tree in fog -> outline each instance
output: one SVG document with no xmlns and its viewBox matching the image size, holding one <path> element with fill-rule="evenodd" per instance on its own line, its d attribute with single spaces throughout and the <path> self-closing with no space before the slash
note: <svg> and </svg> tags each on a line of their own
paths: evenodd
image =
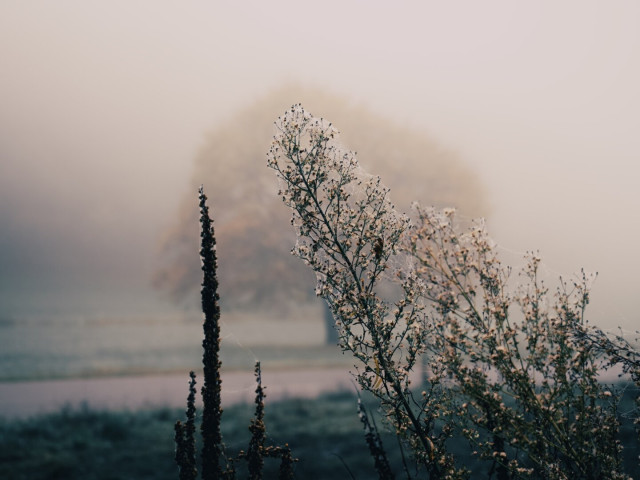
<svg viewBox="0 0 640 480">
<path fill-rule="evenodd" d="M 193 253 L 198 241 L 198 219 L 191 206 L 192 190 L 202 183 L 210 194 L 211 206 L 216 216 L 220 262 L 219 272 L 221 296 L 229 308 L 278 308 L 278 313 L 285 314 L 287 307 L 293 303 L 314 301 L 314 275 L 289 254 L 294 235 L 287 225 L 291 213 L 281 203 L 276 194 L 278 186 L 270 170 L 265 167 L 265 154 L 274 133 L 273 119 L 293 103 L 304 102 L 317 115 L 330 118 L 340 126 L 342 139 L 356 150 L 363 166 L 381 174 L 393 190 L 393 200 L 398 210 L 407 211 L 412 200 L 436 206 L 454 206 L 465 215 L 474 216 L 487 214 L 479 182 L 454 153 L 440 146 L 425 134 L 403 128 L 345 99 L 316 90 L 297 88 L 285 88 L 273 92 L 238 113 L 209 134 L 195 160 L 191 187 L 178 214 L 167 231 L 162 248 L 162 264 L 155 277 L 155 285 L 179 301 L 198 291 L 200 279 L 199 257 Z"/>
</svg>

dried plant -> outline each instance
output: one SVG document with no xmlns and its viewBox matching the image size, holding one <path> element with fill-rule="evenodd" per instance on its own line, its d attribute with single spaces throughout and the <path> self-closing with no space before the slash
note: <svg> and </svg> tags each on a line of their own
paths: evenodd
<svg viewBox="0 0 640 480">
<path fill-rule="evenodd" d="M 207 198 L 201 186 L 199 194 L 201 233 L 201 247 L 200 254 L 202 261 L 203 280 L 201 294 L 204 317 L 203 364 L 204 383 L 202 388 L 203 408 L 201 431 L 203 441 L 202 454 L 202 480 L 214 480 L 222 477 L 221 459 L 222 455 L 222 441 L 220 427 L 222 413 L 221 402 L 221 382 L 219 353 L 220 345 L 220 330 L 219 326 L 220 314 L 217 273 L 217 263 L 215 234 L 206 203 Z"/>
<path fill-rule="evenodd" d="M 468 473 L 447 450 L 447 439 L 459 432 L 467 438 L 474 454 L 486 463 L 488 478 L 593 479 L 628 479 L 621 469 L 621 447 L 617 438 L 616 393 L 598 381 L 598 375 L 608 367 L 621 362 L 632 374 L 638 352 L 619 342 L 606 343 L 585 321 L 591 277 L 585 274 L 571 282 L 563 281 L 552 294 L 538 277 L 539 258 L 532 254 L 514 282 L 511 269 L 500 262 L 494 245 L 480 220 L 463 229 L 453 209 L 424 208 L 416 204 L 411 219 L 395 210 L 379 177 L 368 175 L 359 166 L 354 153 L 340 147 L 336 128 L 295 105 L 276 121 L 277 131 L 268 154 L 268 165 L 275 170 L 282 186 L 278 195 L 293 212 L 292 223 L 299 237 L 292 251 L 317 273 L 316 293 L 326 299 L 339 326 L 341 347 L 355 357 L 357 383 L 378 398 L 386 418 L 411 451 L 416 462 L 433 479 L 465 478 Z M 424 364 L 425 383 L 420 390 L 411 384 L 411 373 Z"/>
<path fill-rule="evenodd" d="M 264 413 L 265 409 L 264 402 L 266 395 L 262 385 L 260 361 L 255 364 L 255 372 L 257 385 L 255 401 L 256 407 L 254 419 L 252 419 L 249 429 L 251 433 L 251 438 L 247 452 L 241 451 L 237 457 L 246 459 L 248 467 L 250 480 L 261 480 L 264 463 L 264 458 L 280 458 L 279 480 L 287 480 L 293 478 L 293 463 L 297 460 L 292 457 L 290 448 L 286 443 L 284 447 L 272 446 L 265 446 L 266 436 L 266 429 L 264 421 Z"/>
<path fill-rule="evenodd" d="M 241 451 L 236 457 L 227 455 L 220 430 L 223 411 L 221 405 L 221 362 L 219 358 L 220 344 L 220 314 L 217 273 L 216 241 L 213 225 L 206 202 L 207 198 L 201 186 L 199 192 L 201 235 L 201 252 L 203 279 L 201 294 L 204 317 L 203 363 L 204 377 L 204 384 L 201 391 L 203 402 L 203 411 L 200 429 L 203 444 L 202 449 L 202 468 L 201 475 L 203 480 L 236 479 L 235 462 L 242 459 L 247 461 L 251 480 L 258 480 L 262 478 L 262 470 L 265 458 L 281 458 L 279 478 L 283 480 L 290 480 L 294 478 L 293 465 L 295 461 L 287 444 L 283 447 L 265 446 L 266 432 L 264 421 L 264 391 L 262 386 L 260 365 L 258 361 L 255 368 L 257 384 L 256 393 L 256 413 L 249 428 L 252 434 L 247 454 Z M 194 372 L 190 372 L 189 394 L 187 400 L 186 421 L 184 425 L 179 420 L 175 425 L 176 462 L 178 466 L 181 480 L 196 480 L 198 471 L 196 467 L 195 426 L 196 410 L 195 405 L 196 385 L 196 376 Z"/>
<path fill-rule="evenodd" d="M 196 388 L 195 390 L 196 378 L 195 374 L 192 370 L 190 374 L 189 394 L 187 400 L 187 405 L 186 414 L 187 420 L 184 425 L 178 420 L 175 425 L 175 439 L 176 449 L 175 460 L 178 465 L 180 474 L 180 480 L 195 480 L 197 477 L 196 456 L 195 439 L 195 416 L 196 412 L 195 403 Z"/>
<path fill-rule="evenodd" d="M 374 465 L 380 480 L 394 480 L 394 476 L 388 460 L 387 455 L 377 428 L 375 421 L 370 421 L 368 413 L 360 398 L 358 398 L 358 415 L 365 431 L 365 439 L 371 455 L 374 460 Z"/>
</svg>

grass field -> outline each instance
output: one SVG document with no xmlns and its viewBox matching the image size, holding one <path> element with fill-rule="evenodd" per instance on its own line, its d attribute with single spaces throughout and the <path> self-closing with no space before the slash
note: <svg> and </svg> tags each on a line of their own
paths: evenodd
<svg viewBox="0 0 640 480">
<path fill-rule="evenodd" d="M 126 412 L 64 411 L 59 413 L 20 421 L 1 421 L 0 426 L 0 478 L 32 480 L 43 479 L 177 479 L 178 473 L 174 462 L 173 425 L 175 420 L 184 418 L 183 410 L 161 409 L 152 411 Z M 271 444 L 290 443 L 295 456 L 300 459 L 296 464 L 296 478 L 350 478 L 348 467 L 358 478 L 365 479 L 375 475 L 365 444 L 361 425 L 356 414 L 356 402 L 354 393 L 342 393 L 311 400 L 290 400 L 269 404 L 267 399 L 266 421 L 268 438 Z M 223 417 L 223 434 L 228 450 L 233 453 L 246 448 L 249 440 L 248 424 L 253 414 L 253 405 L 236 405 L 225 410 Z M 265 478 L 270 478 L 269 467 L 275 472 L 278 464 L 267 461 Z M 396 440 L 386 437 L 388 443 Z"/>
<path fill-rule="evenodd" d="M 0 422 L 0 478 L 9 480 L 70 479 L 96 480 L 153 479 L 178 479 L 178 472 L 174 462 L 173 425 L 176 420 L 184 418 L 184 411 L 177 409 L 160 409 L 151 411 L 125 412 L 67 411 L 25 420 Z M 293 399 L 271 403 L 267 400 L 265 419 L 269 444 L 289 443 L 298 462 L 295 466 L 296 479 L 365 479 L 376 478 L 372 460 L 367 451 L 362 428 L 356 413 L 356 398 L 353 391 L 319 397 L 314 400 Z M 249 438 L 248 424 L 253 414 L 253 405 L 233 405 L 223 413 L 223 434 L 228 450 L 233 453 L 246 448 Z M 628 472 L 635 478 L 640 478 L 639 453 L 632 426 L 624 425 L 622 441 L 627 445 L 625 458 Z M 403 478 L 400 454 L 394 435 L 385 434 L 383 440 L 398 479 Z M 463 442 L 453 446 L 459 461 L 475 469 L 472 478 L 486 478 L 486 472 L 464 453 L 468 447 Z M 265 478 L 275 478 L 276 464 L 267 462 Z M 367 402 L 370 412 L 376 411 L 371 402 Z M 631 407 L 630 397 L 622 407 Z M 246 478 L 245 472 L 240 471 L 239 478 Z"/>
</svg>

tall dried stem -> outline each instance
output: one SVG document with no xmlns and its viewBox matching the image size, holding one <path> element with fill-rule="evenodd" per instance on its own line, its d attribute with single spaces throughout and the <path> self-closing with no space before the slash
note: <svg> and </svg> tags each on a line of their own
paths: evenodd
<svg viewBox="0 0 640 480">
<path fill-rule="evenodd" d="M 218 291 L 216 245 L 213 223 L 209 215 L 209 210 L 206 204 L 207 198 L 201 186 L 199 192 L 200 207 L 201 239 L 200 255 L 202 260 L 203 281 L 201 292 L 202 309 L 204 314 L 203 366 L 204 376 L 204 383 L 202 387 L 203 409 L 201 432 L 203 441 L 202 454 L 202 480 L 213 480 L 221 478 L 222 474 L 221 458 L 222 454 L 222 440 L 220 427 L 222 414 L 221 401 L 221 382 L 219 353 L 220 345 L 220 312 Z"/>
</svg>

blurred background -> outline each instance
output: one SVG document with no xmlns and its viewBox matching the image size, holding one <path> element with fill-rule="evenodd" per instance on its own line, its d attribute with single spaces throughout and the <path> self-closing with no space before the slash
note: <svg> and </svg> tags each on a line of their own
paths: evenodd
<svg viewBox="0 0 640 480">
<path fill-rule="evenodd" d="M 332 120 L 367 171 L 381 176 L 398 208 L 405 211 L 411 201 L 456 207 L 467 217 L 483 216 L 506 261 L 517 267 L 526 251 L 539 250 L 549 278 L 585 270 L 598 273 L 588 318 L 605 329 L 637 330 L 636 296 L 639 284 L 640 183 L 640 3 L 591 1 L 483 2 L 327 0 L 321 4 L 295 1 L 30 1 L 4 0 L 0 8 L 0 381 L 187 371 L 199 367 L 200 339 L 197 187 L 203 183 L 210 200 L 217 235 L 223 314 L 223 361 L 227 368 L 250 368 L 255 358 L 267 359 L 267 366 L 349 364 L 326 339 L 323 305 L 313 296 L 314 275 L 288 254 L 294 240 L 287 209 L 278 202 L 276 179 L 265 163 L 275 118 L 298 101 L 314 114 Z"/>
</svg>

